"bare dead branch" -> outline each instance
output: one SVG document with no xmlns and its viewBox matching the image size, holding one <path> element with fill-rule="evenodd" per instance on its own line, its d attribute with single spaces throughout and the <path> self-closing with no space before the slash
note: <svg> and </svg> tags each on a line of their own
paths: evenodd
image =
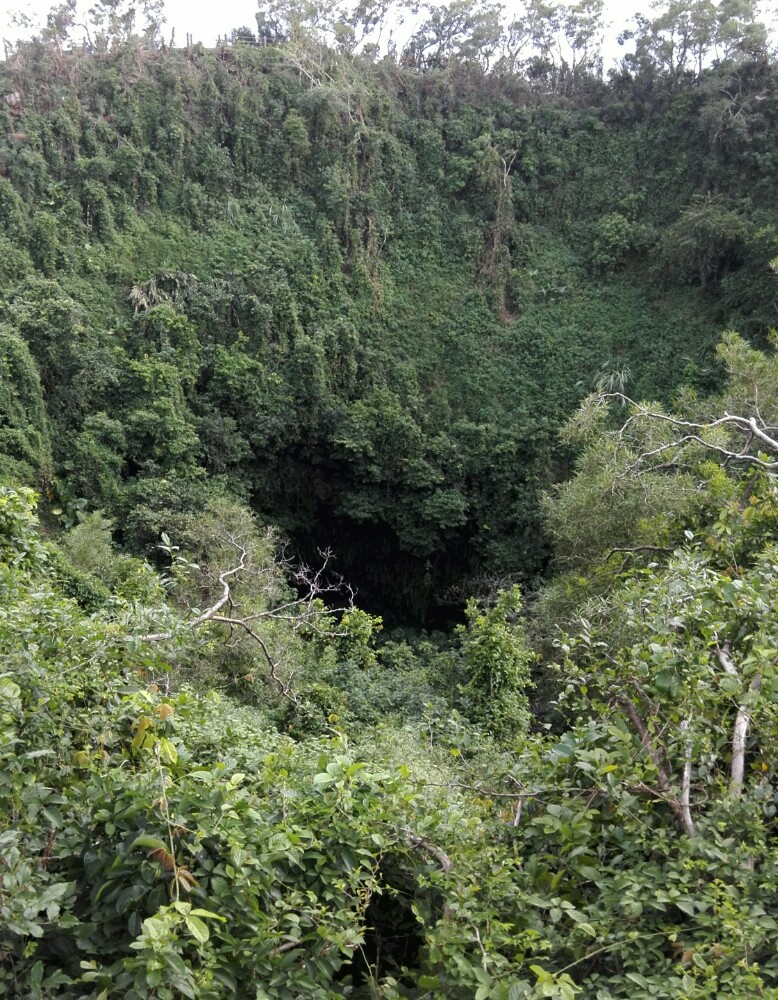
<svg viewBox="0 0 778 1000">
<path fill-rule="evenodd" d="M 694 829 L 690 808 L 690 795 L 692 771 L 692 741 L 687 739 L 684 750 L 684 764 L 682 778 L 680 804 L 681 809 L 684 819 L 684 824 L 686 828 Z M 688 732 L 690 721 L 689 719 L 685 719 L 680 723 L 680 727 L 683 732 Z"/>
<path fill-rule="evenodd" d="M 418 783 L 424 788 L 464 789 L 478 793 L 482 798 L 491 799 L 538 799 L 546 793 L 540 791 L 526 792 L 501 792 L 484 788 L 479 786 L 456 781 L 440 783 L 424 781 Z M 591 789 L 577 789 L 565 787 L 565 793 L 580 793 Z"/>
<path fill-rule="evenodd" d="M 273 656 L 266 640 L 259 634 L 254 626 L 261 621 L 280 621 L 289 624 L 293 633 L 303 629 L 318 635 L 331 638 L 346 635 L 346 630 L 331 626 L 338 616 L 354 609 L 355 591 L 340 578 L 327 573 L 328 567 L 333 557 L 330 550 L 321 551 L 322 563 L 315 571 L 306 565 L 293 567 L 290 561 L 282 557 L 279 562 L 298 589 L 303 591 L 301 596 L 262 610 L 240 615 L 231 587 L 242 572 L 249 569 L 249 554 L 247 548 L 226 532 L 224 537 L 239 555 L 236 564 L 218 574 L 218 581 L 221 591 L 219 598 L 207 608 L 185 624 L 194 632 L 208 623 L 227 627 L 228 643 L 236 629 L 240 630 L 258 646 L 268 667 L 270 679 L 280 695 L 300 709 L 306 708 L 291 688 L 293 673 L 285 680 L 278 674 L 282 663 Z M 175 637 L 172 629 L 136 637 L 142 642 L 162 642 Z M 324 595 L 339 594 L 346 592 L 346 601 L 334 608 L 323 605 Z"/>
<path fill-rule="evenodd" d="M 730 797 L 736 799 L 741 796 L 744 779 L 747 738 L 751 720 L 750 696 L 756 695 L 761 687 L 762 673 L 758 672 L 749 685 L 747 697 L 738 707 L 733 729 L 732 744 L 732 754 L 728 792 Z M 731 648 L 728 642 L 716 650 L 716 655 L 724 671 L 730 676 L 741 680 L 740 674 L 731 657 Z"/>
<path fill-rule="evenodd" d="M 242 628 L 246 633 L 259 647 L 268 665 L 270 677 L 281 696 L 290 701 L 299 708 L 304 708 L 303 704 L 291 689 L 291 676 L 285 683 L 278 675 L 280 663 L 273 658 L 266 643 L 259 634 L 255 632 L 245 620 L 222 617 L 211 619 L 219 623 Z"/>
<path fill-rule="evenodd" d="M 620 573 L 625 570 L 629 560 L 629 556 L 643 552 L 652 552 L 658 554 L 671 554 L 674 550 L 672 547 L 647 545 L 639 546 L 614 547 L 607 553 L 601 561 L 605 565 L 614 554 L 625 554 L 619 570 Z"/>
<path fill-rule="evenodd" d="M 239 552 L 239 559 L 238 564 L 219 574 L 218 581 L 222 588 L 222 595 L 216 602 L 188 624 L 194 630 L 214 617 L 231 599 L 231 595 L 229 579 L 235 576 L 246 568 L 246 561 L 248 557 L 248 553 L 245 547 L 235 542 L 229 535 L 228 540 Z M 170 630 L 163 633 L 155 633 L 138 637 L 143 641 L 152 642 L 163 641 L 171 638 L 173 634 Z"/>
<path fill-rule="evenodd" d="M 622 438 L 631 424 L 642 418 L 660 421 L 685 432 L 672 441 L 642 453 L 627 471 L 632 472 L 650 458 L 660 455 L 689 443 L 694 443 L 723 456 L 731 461 L 746 462 L 769 471 L 778 470 L 778 460 L 766 461 L 751 453 L 750 448 L 755 437 L 773 454 L 778 456 L 778 439 L 775 428 L 766 424 L 759 413 L 757 403 L 757 417 L 748 417 L 726 413 L 717 419 L 705 422 L 690 421 L 651 409 L 620 392 L 601 393 L 597 398 L 597 402 L 617 401 L 632 408 L 633 412 L 620 429 L 618 437 Z M 746 440 L 739 450 L 730 449 L 706 440 L 702 435 L 718 428 L 736 429 L 746 435 Z"/>
</svg>

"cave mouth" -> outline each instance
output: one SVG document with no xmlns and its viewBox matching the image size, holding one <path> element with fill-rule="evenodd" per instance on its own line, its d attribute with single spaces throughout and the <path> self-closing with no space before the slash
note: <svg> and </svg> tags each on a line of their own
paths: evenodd
<svg viewBox="0 0 778 1000">
<path fill-rule="evenodd" d="M 365 913 L 365 928 L 363 944 L 355 952 L 351 961 L 341 969 L 339 980 L 342 985 L 351 987 L 350 997 L 361 1000 L 374 997 L 376 987 L 389 976 L 402 986 L 411 990 L 416 985 L 421 972 L 420 963 L 425 943 L 423 927 L 414 911 L 414 905 L 419 899 L 421 891 L 417 878 L 389 856 L 385 856 L 381 863 L 381 891 L 373 894 Z M 440 908 L 440 901 L 425 899 L 425 905 L 436 910 Z"/>
<path fill-rule="evenodd" d="M 355 590 L 355 603 L 369 614 L 382 617 L 385 628 L 404 628 L 449 631 L 463 619 L 464 599 L 451 600 L 450 593 L 472 574 L 472 568 L 468 560 L 468 539 L 452 537 L 440 551 L 427 555 L 419 555 L 403 550 L 392 528 L 382 522 L 358 522 L 330 516 L 321 518 L 314 527 L 302 532 L 291 532 L 292 541 L 302 561 L 311 566 L 321 562 L 321 550 L 332 551 L 332 572 Z"/>
</svg>

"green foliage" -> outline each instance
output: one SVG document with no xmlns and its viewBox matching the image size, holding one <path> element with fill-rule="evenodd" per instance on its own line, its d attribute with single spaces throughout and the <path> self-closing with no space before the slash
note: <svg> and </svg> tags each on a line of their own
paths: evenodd
<svg viewBox="0 0 778 1000">
<path fill-rule="evenodd" d="M 53 548 L 49 554 L 52 578 L 56 585 L 66 597 L 71 598 L 81 607 L 88 612 L 95 612 L 107 606 L 110 596 L 110 592 L 107 587 L 103 585 L 100 579 L 78 568 L 65 558 L 57 548 Z"/>
<path fill-rule="evenodd" d="M 28 345 L 39 371 L 53 444 L 53 474 L 122 526 L 123 542 L 143 548 L 173 524 L 154 514 L 161 481 L 176 483 L 182 496 L 217 477 L 290 535 L 310 560 L 324 537 L 373 610 L 419 623 L 438 594 L 472 574 L 516 572 L 531 587 L 543 573 L 550 553 L 536 499 L 568 466 L 554 432 L 602 370 L 633 370 L 642 395 L 667 399 L 686 372 L 700 389 L 710 386 L 712 345 L 723 303 L 760 336 L 774 311 L 769 271 L 774 204 L 769 137 L 774 129 L 770 65 L 741 67 L 740 91 L 726 66 L 705 72 L 697 89 L 646 93 L 647 78 L 594 83 L 597 10 L 533 8 L 510 37 L 542 52 L 540 64 L 524 50 L 487 75 L 467 64 L 497 25 L 493 13 L 467 6 L 428 19 L 413 45 L 419 59 L 447 67 L 425 74 L 322 49 L 304 11 L 302 35 L 289 45 L 237 46 L 226 61 L 209 52 L 148 51 L 121 29 L 98 59 L 56 56 L 59 33 L 1 68 L 4 91 L 22 102 L 9 107 L 8 173 L 1 188 L 3 319 Z M 41 460 L 25 429 L 13 427 L 20 441 L 3 448 L 9 473 L 32 481 Z M 557 57 L 562 38 L 578 53 L 572 63 Z M 313 86 L 301 85 L 299 65 L 311 72 Z M 360 16 L 340 21 L 358 36 Z M 176 504 L 159 499 L 159 507 L 174 517 Z M 517 102 L 518 69 L 528 74 Z M 754 122 L 730 134 L 728 122 Z"/>
<path fill-rule="evenodd" d="M 478 868 L 469 845 L 480 824 L 473 810 L 411 780 L 408 769 L 371 766 L 350 755 L 341 736 L 295 743 L 268 729 L 261 717 L 218 695 L 164 694 L 151 678 L 163 675 L 167 666 L 131 631 L 144 615 L 140 604 L 114 605 L 121 615 L 86 614 L 54 588 L 41 560 L 32 556 L 35 523 L 31 493 L 5 491 L 6 546 L 19 554 L 4 576 L 0 620 L 0 720 L 3 739 L 0 802 L 10 824 L 3 829 L 3 892 L 0 898 L 0 981 L 9 996 L 109 997 L 254 995 L 259 984 L 266 997 L 347 997 L 364 977 L 390 997 L 416 985 L 393 938 L 399 925 L 423 957 L 425 981 L 449 996 L 470 996 L 474 988 L 498 1000 L 520 981 L 508 959 L 525 938 L 494 922 L 512 893 L 510 875 L 516 865 L 502 866 L 485 902 L 479 901 Z M 493 955 L 486 965 L 472 932 L 474 920 Z M 38 567 L 34 583 L 23 571 L 27 565 Z"/>
<path fill-rule="evenodd" d="M 647 250 L 652 242 L 650 232 L 645 225 L 631 221 L 618 211 L 604 216 L 594 226 L 594 239 L 591 258 L 593 267 L 598 271 L 615 271 L 622 267 L 638 254 Z"/>
<path fill-rule="evenodd" d="M 548 759 L 586 789 L 579 800 L 582 844 L 600 842 L 600 857 L 612 857 L 607 873 L 620 897 L 620 944 L 611 943 L 621 963 L 635 941 L 634 966 L 626 978 L 641 985 L 655 982 L 657 962 L 678 965 L 664 987 L 667 997 L 684 988 L 689 995 L 742 994 L 758 982 L 772 982 L 773 888 L 763 891 L 758 869 L 771 867 L 772 763 L 763 755 L 774 723 L 771 656 L 775 620 L 770 608 L 775 580 L 772 542 L 764 549 L 750 527 L 755 504 L 728 521 L 736 536 L 744 532 L 757 544 L 732 576 L 733 537 L 720 549 L 695 540 L 660 572 L 638 572 L 606 601 L 587 606 L 587 618 L 576 621 L 576 637 L 564 639 L 565 710 L 582 721 L 563 737 Z M 750 706 L 749 764 L 743 786 L 732 786 L 734 703 Z M 592 926 L 592 938 L 599 938 L 598 926 L 604 871 L 595 863 L 585 911 L 576 921 Z M 608 984 L 612 996 L 621 995 L 624 971 L 607 971 L 608 957 L 590 985 Z M 628 860 L 645 837 L 645 850 L 667 856 L 665 871 Z M 539 822 L 547 836 L 571 821 L 570 811 L 551 808 Z M 731 675 L 722 670 L 718 654 L 731 643 L 737 666 Z M 693 918 L 672 932 L 668 906 Z M 614 834 L 624 850 L 604 847 L 600 837 Z M 689 809 L 684 819 L 684 788 L 692 788 Z M 754 687 L 753 678 L 765 670 L 762 688 Z M 681 941 L 675 961 L 667 947 Z M 775 530 L 774 497 L 770 520 Z M 677 839 L 692 834 L 683 847 Z M 655 804 L 639 802 L 647 794 Z"/>
<path fill-rule="evenodd" d="M 530 685 L 529 668 L 533 655 L 525 636 L 521 620 L 521 592 L 517 585 L 508 591 L 499 590 L 491 606 L 480 607 L 474 599 L 469 600 L 466 609 L 467 625 L 458 627 L 461 643 L 461 655 L 466 679 L 462 690 L 468 713 L 473 720 L 482 723 L 500 738 L 525 734 L 529 724 L 527 689 Z"/>
<path fill-rule="evenodd" d="M 16 489 L 6 486 L 0 486 L 0 549 L 6 569 L 17 567 L 27 572 L 40 570 L 47 559 L 46 553 L 37 535 L 37 520 L 36 516 L 37 496 L 29 487 Z"/>
<path fill-rule="evenodd" d="M 776 74 L 752 5 L 666 4 L 635 25 L 635 50 L 605 84 L 597 67 L 601 5 L 531 4 L 506 28 L 494 6 L 467 2 L 424 13 L 400 65 L 359 50 L 386 10 L 265 4 L 259 24 L 263 45 L 177 51 L 154 46 L 160 11 L 146 4 L 141 39 L 133 4 L 100 3 L 90 14 L 97 54 L 65 53 L 72 5 L 53 11 L 43 35 L 0 66 L 0 477 L 41 487 L 49 540 L 39 538 L 31 489 L 0 486 L 0 992 L 12 997 L 389 998 L 488 1000 L 776 995 L 775 817 L 776 497 L 769 438 L 778 422 L 776 357 L 719 328 L 734 323 L 762 343 L 774 318 Z M 375 637 L 382 623 L 457 615 L 434 601 L 480 579 L 493 600 L 466 602 L 465 622 L 448 637 Z M 328 607 L 315 553 L 328 545 L 367 609 Z M 751 441 L 721 413 L 757 420 L 765 436 Z M 314 568 L 296 570 L 278 545 L 285 534 Z M 553 552 L 559 575 L 536 595 Z"/>
<path fill-rule="evenodd" d="M 52 469 L 51 447 L 49 425 L 38 370 L 25 343 L 8 326 L 0 325 L 0 477 L 38 485 L 47 485 Z"/>
<path fill-rule="evenodd" d="M 729 269 L 738 265 L 741 247 L 747 231 L 747 226 L 740 214 L 732 210 L 723 198 L 707 197 L 697 197 L 683 212 L 677 222 L 667 229 L 663 237 L 661 252 L 663 264 L 677 281 L 698 281 L 703 289 L 713 279 L 722 277 Z"/>
<path fill-rule="evenodd" d="M 80 430 L 75 433 L 70 440 L 67 457 L 62 464 L 63 475 L 75 493 L 94 503 L 101 503 L 110 509 L 114 509 L 122 493 L 121 473 L 125 466 L 127 447 L 126 434 L 122 423 L 102 412 L 87 415 Z"/>
</svg>

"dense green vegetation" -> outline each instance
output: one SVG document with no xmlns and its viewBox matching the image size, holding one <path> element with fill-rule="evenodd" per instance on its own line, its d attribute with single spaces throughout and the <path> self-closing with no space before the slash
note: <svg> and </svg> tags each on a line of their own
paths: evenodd
<svg viewBox="0 0 778 1000">
<path fill-rule="evenodd" d="M 778 363 L 776 339 L 778 69 L 752 3 L 664 3 L 629 28 L 625 60 L 604 79 L 598 46 L 601 6 L 530 3 L 508 24 L 495 6 L 462 0 L 422 12 L 402 52 L 377 45 L 391 6 L 262 4 L 257 24 L 216 49 L 160 45 L 158 5 L 103 1 L 89 13 L 90 50 L 68 47 L 77 34 L 74 4 L 54 8 L 40 37 L 18 45 L 0 71 L 0 993 L 21 998 L 403 998 L 455 1000 L 778 997 L 775 748 L 778 735 Z"/>
<path fill-rule="evenodd" d="M 713 348 L 721 328 L 761 338 L 774 316 L 768 262 L 776 252 L 773 138 L 777 113 L 773 65 L 763 60 L 712 71 L 685 87 L 669 88 L 653 73 L 616 76 L 610 86 L 584 75 L 572 92 L 556 96 L 553 74 L 545 83 L 462 61 L 422 74 L 385 60 L 374 65 L 333 53 L 315 82 L 294 68 L 306 52 L 291 43 L 260 48 L 152 52 L 128 44 L 91 61 L 45 43 L 25 46 L 3 67 L 2 258 L 4 351 L 25 387 L 10 413 L 8 467 L 55 492 L 59 508 L 81 498 L 117 521 L 125 544 L 140 552 L 181 512 L 199 508 L 216 480 L 290 534 L 307 557 L 329 544 L 370 609 L 417 624 L 451 584 L 482 575 L 537 581 L 550 557 L 538 512 L 538 495 L 569 467 L 555 430 L 602 373 L 631 370 L 635 394 L 667 397 L 680 380 L 702 389 L 714 385 Z M 25 344 L 38 370 L 44 404 L 36 391 Z"/>
</svg>

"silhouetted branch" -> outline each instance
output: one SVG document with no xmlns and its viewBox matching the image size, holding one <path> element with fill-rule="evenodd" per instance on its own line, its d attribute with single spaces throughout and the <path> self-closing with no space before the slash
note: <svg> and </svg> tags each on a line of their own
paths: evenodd
<svg viewBox="0 0 778 1000">
<path fill-rule="evenodd" d="M 346 634 L 346 630 L 334 625 L 338 617 L 354 608 L 354 590 L 339 576 L 332 577 L 327 571 L 333 557 L 330 550 L 321 551 L 322 563 L 316 570 L 304 564 L 293 568 L 289 561 L 282 558 L 280 564 L 302 595 L 270 607 L 242 615 L 233 595 L 232 587 L 242 573 L 248 570 L 249 554 L 247 548 L 226 532 L 225 538 L 236 551 L 237 561 L 232 567 L 219 573 L 217 579 L 222 592 L 217 600 L 194 618 L 183 624 L 194 632 L 208 624 L 228 627 L 229 633 L 238 628 L 258 646 L 268 666 L 270 678 L 280 695 L 299 707 L 304 707 L 291 688 L 293 674 L 286 681 L 279 675 L 280 661 L 273 656 L 267 641 L 257 632 L 256 625 L 264 621 L 279 621 L 287 623 L 293 633 L 303 630 L 322 636 L 335 638 Z M 140 641 L 157 643 L 172 639 L 178 632 L 173 629 L 137 636 Z M 322 603 L 326 595 L 343 594 L 344 590 L 347 598 L 337 607 L 328 607 Z"/>
</svg>

